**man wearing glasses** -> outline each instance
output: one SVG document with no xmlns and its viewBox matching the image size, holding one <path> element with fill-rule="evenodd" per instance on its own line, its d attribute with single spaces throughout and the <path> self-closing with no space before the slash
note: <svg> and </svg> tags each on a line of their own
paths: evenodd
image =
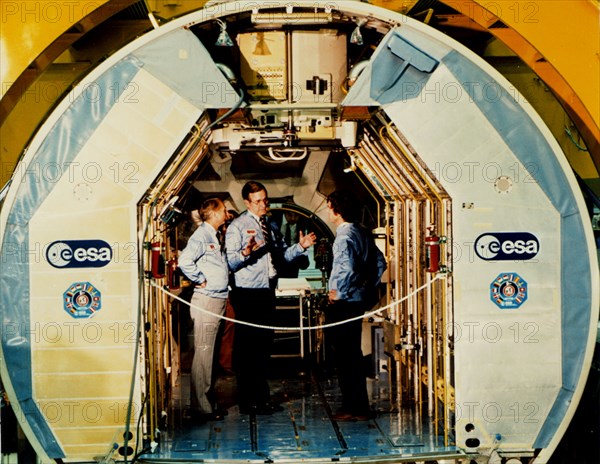
<svg viewBox="0 0 600 464">
<path fill-rule="evenodd" d="M 237 319 L 259 325 L 272 326 L 274 318 L 278 263 L 284 260 L 288 262 L 306 253 L 306 250 L 316 242 L 316 235 L 312 232 L 305 235 L 301 232 L 299 242 L 292 246 L 287 246 L 275 223 L 270 221 L 267 215 L 269 203 L 266 188 L 260 182 L 248 181 L 242 189 L 242 196 L 247 210 L 232 222 L 227 229 L 225 246 L 229 265 L 234 277 L 234 287 L 231 293 L 231 299 Z M 271 403 L 269 386 L 267 380 L 268 366 L 273 338 L 273 331 L 240 324 L 235 327 L 234 356 L 234 369 L 236 373 L 240 413 L 245 414 L 269 414 L 282 410 L 281 406 Z"/>
</svg>

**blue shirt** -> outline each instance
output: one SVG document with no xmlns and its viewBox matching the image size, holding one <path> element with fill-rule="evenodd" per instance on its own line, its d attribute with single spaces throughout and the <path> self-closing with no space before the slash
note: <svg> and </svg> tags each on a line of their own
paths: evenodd
<svg viewBox="0 0 600 464">
<path fill-rule="evenodd" d="M 197 286 L 194 290 L 208 296 L 216 298 L 227 298 L 228 294 L 228 268 L 225 254 L 221 249 L 216 230 L 209 223 L 203 222 L 192 235 L 178 259 L 179 267 L 184 274 L 194 283 L 199 284 L 206 282 L 206 287 L 201 287 Z"/>
<path fill-rule="evenodd" d="M 381 277 L 387 266 L 385 258 L 370 236 L 367 230 L 356 224 L 345 222 L 338 226 L 333 246 L 333 260 L 329 283 L 329 290 L 336 290 L 336 300 L 341 300 L 359 302 L 366 301 L 369 289 L 364 287 L 376 285 L 380 282 Z M 374 264 L 369 270 L 369 262 Z M 371 273 L 376 275 L 367 275 Z"/>
<path fill-rule="evenodd" d="M 246 210 L 228 226 L 225 241 L 229 266 L 234 275 L 235 285 L 242 288 L 270 288 L 270 282 L 275 276 L 272 269 L 276 267 L 277 260 L 282 259 L 290 261 L 305 253 L 304 248 L 299 244 L 288 247 L 283 238 L 276 224 L 268 220 L 271 232 L 271 250 L 270 254 L 264 246 L 245 257 L 241 253 L 253 235 L 257 242 L 263 242 L 264 239 L 258 217 Z"/>
</svg>

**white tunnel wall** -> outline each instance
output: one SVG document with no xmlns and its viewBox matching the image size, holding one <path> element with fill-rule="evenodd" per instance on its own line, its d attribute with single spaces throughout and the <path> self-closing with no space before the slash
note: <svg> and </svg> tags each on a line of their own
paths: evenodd
<svg viewBox="0 0 600 464">
<path fill-rule="evenodd" d="M 457 44 L 451 49 L 447 40 L 439 40 L 404 24 L 384 39 L 344 101 L 343 105 L 372 105 L 378 102 L 452 197 L 454 312 L 457 444 L 464 447 L 470 437 L 485 446 L 496 445 L 510 449 L 545 448 L 558 439 L 574 410 L 571 399 L 581 394 L 594 343 L 594 325 L 598 312 L 598 277 L 591 231 L 580 191 L 560 149 L 526 101 L 497 72 Z M 523 238 L 534 240 L 536 253 L 525 260 L 517 253 L 480 258 L 476 252 L 476 242 L 487 234 L 503 240 Z M 526 283 L 525 301 L 494 302 L 492 291 L 503 282 Z M 584 282 L 573 282 L 573 275 L 585 276 Z"/>
<path fill-rule="evenodd" d="M 408 138 L 415 149 L 435 174 L 453 200 L 453 261 L 451 265 L 454 284 L 456 389 L 457 442 L 463 446 L 467 437 L 478 437 L 483 445 L 491 445 L 499 436 L 503 446 L 532 447 L 561 386 L 561 329 L 560 216 L 538 185 L 534 182 L 493 125 L 482 114 L 464 91 L 460 100 L 436 99 L 424 95 L 388 106 L 385 110 Z M 507 261 L 484 261 L 475 254 L 475 242 L 483 233 L 524 232 L 533 234 L 540 242 L 540 253 L 530 261 L 518 261 L 518 255 Z M 527 300 L 519 308 L 501 309 L 490 299 L 490 287 L 500 274 L 516 274 L 528 282 Z M 452 73 L 442 64 L 427 85 L 458 83 Z M 494 185 L 499 176 L 508 176 L 512 183 L 511 191 L 501 194 Z M 475 424 L 475 431 L 467 434 L 464 426 L 469 423 Z"/>
<path fill-rule="evenodd" d="M 84 461 L 106 452 L 107 443 L 123 441 L 137 338 L 138 290 L 138 201 L 200 117 L 205 107 L 232 106 L 239 98 L 191 31 L 177 30 L 136 49 L 136 56 L 126 53 L 110 67 L 91 75 L 62 103 L 42 129 L 16 171 L 2 213 L 3 230 L 2 245 L 3 270 L 1 279 L 3 319 L 12 330 L 3 340 L 7 385 L 23 414 L 23 426 L 40 456 Z M 136 420 L 141 407 L 139 373 L 136 377 L 132 421 Z M 91 304 L 73 307 L 72 294 L 86 291 Z M 101 251 L 99 259 L 90 254 L 91 247 Z M 64 247 L 70 247 L 74 256 L 64 254 Z"/>
<path fill-rule="evenodd" d="M 87 455 L 94 446 L 99 447 L 113 439 L 114 431 L 105 428 L 119 415 L 118 425 L 124 425 L 133 365 L 133 351 L 137 329 L 135 325 L 138 310 L 137 203 L 147 187 L 147 179 L 153 179 L 163 167 L 165 159 L 171 154 L 201 113 L 142 68 L 128 85 L 135 88 L 138 101 L 134 103 L 123 101 L 115 104 L 73 161 L 85 169 L 55 186 L 30 222 L 30 244 L 46 244 L 68 240 L 102 240 L 112 247 L 113 258 L 106 267 L 89 270 L 52 268 L 45 259 L 30 265 L 32 295 L 30 310 L 31 323 L 43 327 L 49 324 L 73 328 L 74 338 L 60 337 L 59 341 L 45 337 L 32 344 L 32 366 L 35 395 L 43 411 L 49 403 L 59 404 L 64 412 L 72 401 L 81 403 L 81 417 L 64 415 L 55 421 L 56 433 L 68 456 Z M 101 294 L 101 309 L 89 319 L 75 319 L 62 308 L 64 302 L 56 298 L 75 282 L 90 282 Z M 65 401 L 63 385 L 78 385 Z M 69 445 L 83 442 L 88 444 L 88 450 Z M 86 419 L 92 412 L 92 407 L 98 410 L 90 424 Z M 82 426 L 88 430 L 89 438 L 82 440 Z M 92 182 L 90 175 L 92 171 L 102 174 Z M 137 392 L 134 411 L 139 411 L 140 406 Z"/>
</svg>

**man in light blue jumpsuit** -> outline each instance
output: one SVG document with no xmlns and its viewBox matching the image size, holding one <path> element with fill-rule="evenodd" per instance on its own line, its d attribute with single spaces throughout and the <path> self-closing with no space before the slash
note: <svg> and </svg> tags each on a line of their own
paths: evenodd
<svg viewBox="0 0 600 464">
<path fill-rule="evenodd" d="M 369 231 L 357 223 L 359 209 L 357 199 L 348 191 L 335 191 L 327 197 L 330 221 L 337 227 L 335 240 L 332 247 L 333 255 L 332 269 L 329 280 L 329 306 L 326 311 L 327 323 L 335 323 L 359 316 L 370 309 L 374 304 L 373 295 L 387 266 L 385 258 L 374 242 Z M 338 373 L 339 384 L 342 395 L 341 409 L 332 417 L 337 421 L 367 420 L 373 416 L 369 402 L 366 383 L 366 375 L 363 368 L 363 356 L 361 348 L 362 318 L 327 329 L 326 336 L 331 347 Z"/>
<path fill-rule="evenodd" d="M 277 285 L 277 271 L 281 260 L 290 261 L 305 253 L 307 249 L 315 243 L 317 237 L 312 232 L 305 235 L 300 232 L 299 243 L 288 247 L 278 230 L 277 225 L 268 218 L 267 214 L 269 203 L 265 187 L 258 182 L 248 181 L 242 189 L 242 196 L 247 209 L 228 226 L 226 236 L 227 259 L 234 278 L 234 283 L 231 294 L 231 300 L 238 320 L 265 326 L 273 326 L 275 307 L 275 289 Z M 249 326 L 237 323 L 235 330 L 233 366 L 236 373 L 240 413 L 245 414 L 269 414 L 282 409 L 279 405 L 272 404 L 267 379 L 268 367 L 273 339 L 273 331 Z"/>
<path fill-rule="evenodd" d="M 192 235 L 178 259 L 180 269 L 195 285 L 191 303 L 190 313 L 194 323 L 194 355 L 192 365 L 192 407 L 205 419 L 220 419 L 220 413 L 216 411 L 208 395 L 212 386 L 212 371 L 214 348 L 220 320 L 218 316 L 223 316 L 228 295 L 228 270 L 227 261 L 218 236 L 218 230 L 230 216 L 221 199 L 213 198 L 204 201 L 199 211 L 202 222 Z"/>
</svg>

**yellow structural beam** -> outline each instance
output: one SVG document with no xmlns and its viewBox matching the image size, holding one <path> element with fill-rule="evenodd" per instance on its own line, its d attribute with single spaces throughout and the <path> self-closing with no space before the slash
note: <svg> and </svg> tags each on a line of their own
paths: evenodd
<svg viewBox="0 0 600 464">
<path fill-rule="evenodd" d="M 70 1 L 56 1 L 22 0 L 18 1 L 2 0 L 0 4 L 0 94 L 2 98 L 0 106 L 0 124 L 6 117 L 33 81 L 73 43 L 106 19 L 137 1 L 135 0 Z"/>
<path fill-rule="evenodd" d="M 137 2 L 139 0 L 73 0 L 57 1 L 29 0 L 1 0 L 0 5 L 0 88 L 0 98 L 3 98 L 14 84 L 19 85 L 23 75 L 30 75 L 28 82 L 51 63 L 77 39 L 112 15 Z M 146 0 L 146 4 L 152 12 L 163 18 L 168 18 L 202 7 L 207 0 L 187 0 L 183 2 L 170 2 L 155 0 Z"/>
<path fill-rule="evenodd" d="M 137 0 L 80 0 L 58 1 L 26 0 L 0 0 L 0 187 L 7 182 L 28 139 L 50 107 L 60 95 L 60 91 L 65 89 L 88 67 L 89 63 L 68 63 L 59 70 L 46 77 L 44 82 L 39 79 L 75 41 L 116 13 L 133 4 Z"/>
<path fill-rule="evenodd" d="M 513 0 L 441 0 L 446 4 L 486 29 L 509 47 L 551 88 L 577 126 L 586 143 L 596 169 L 600 169 L 600 3 L 594 0 L 555 0 L 549 1 Z"/>
<path fill-rule="evenodd" d="M 9 1 L 3 0 L 0 4 L 0 79 L 2 84 L 0 95 L 3 97 L 9 89 L 26 70 L 35 64 L 36 59 L 74 24 L 108 1 L 90 2 L 71 2 L 67 1 L 43 2 L 37 0 Z"/>
<path fill-rule="evenodd" d="M 586 0 L 562 0 L 542 1 L 504 0 L 492 2 L 476 0 L 472 2 L 462 0 L 463 4 L 475 3 L 488 11 L 488 19 L 492 14 L 520 36 L 525 43 L 519 44 L 514 38 L 506 37 L 505 43 L 515 48 L 514 52 L 530 54 L 522 57 L 533 66 L 534 71 L 551 65 L 585 105 L 597 127 L 600 126 L 600 5 L 598 1 Z M 490 28 L 490 30 L 501 39 L 506 28 Z"/>
</svg>

